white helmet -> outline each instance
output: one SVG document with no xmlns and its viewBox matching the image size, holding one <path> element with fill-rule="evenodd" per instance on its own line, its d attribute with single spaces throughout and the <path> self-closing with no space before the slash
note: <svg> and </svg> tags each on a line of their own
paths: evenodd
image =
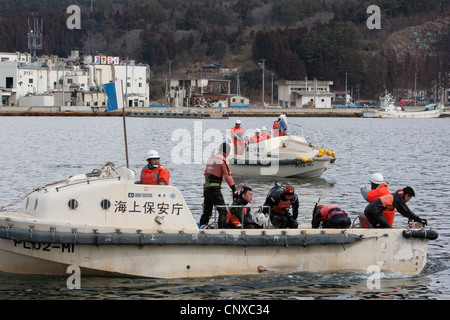
<svg viewBox="0 0 450 320">
<path fill-rule="evenodd" d="M 255 131 L 255 133 L 261 133 L 261 131 L 258 127 Z"/>
<path fill-rule="evenodd" d="M 371 183 L 379 185 L 383 183 L 384 181 L 384 179 L 381 173 L 375 173 L 370 176 L 369 180 Z"/>
<path fill-rule="evenodd" d="M 158 158 L 157 159 L 161 158 L 160 157 L 157 151 L 153 150 L 151 150 L 147 152 L 146 156 L 146 160 Z"/>
<path fill-rule="evenodd" d="M 235 124 L 239 124 L 240 126 L 241 122 L 240 120 L 236 120 L 235 123 Z"/>
<path fill-rule="evenodd" d="M 258 224 L 262 226 L 268 223 L 269 219 L 264 213 L 260 212 L 254 215 L 254 221 Z"/>
<path fill-rule="evenodd" d="M 267 131 L 267 128 L 266 127 L 262 127 L 261 130 L 263 131 Z"/>
</svg>

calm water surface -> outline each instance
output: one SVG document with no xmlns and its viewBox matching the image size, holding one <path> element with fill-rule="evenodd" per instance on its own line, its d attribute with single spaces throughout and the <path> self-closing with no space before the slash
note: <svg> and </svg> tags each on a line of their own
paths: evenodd
<svg viewBox="0 0 450 320">
<path fill-rule="evenodd" d="M 310 224 L 312 207 L 320 197 L 323 204 L 335 203 L 344 208 L 354 219 L 366 205 L 360 194 L 358 185 L 368 182 L 369 174 L 380 171 L 389 182 L 391 191 L 410 185 L 416 190 L 416 197 L 408 204 L 414 212 L 428 220 L 429 226 L 439 231 L 439 239 L 430 242 L 426 269 L 420 276 L 408 277 L 396 274 L 382 274 L 380 289 L 369 289 L 367 285 L 368 273 L 332 274 L 293 274 L 170 280 L 82 276 L 81 290 L 68 290 L 65 276 L 29 276 L 0 273 L 0 299 L 248 299 L 450 299 L 449 248 L 448 238 L 450 231 L 447 214 L 450 203 L 450 176 L 448 167 L 450 163 L 450 119 L 429 119 L 289 118 L 290 132 L 299 135 L 302 129 L 311 142 L 316 142 L 336 153 L 338 160 L 318 179 L 286 179 L 279 182 L 294 184 L 301 201 L 299 220 L 301 224 Z M 37 187 L 80 173 L 87 173 L 100 168 L 110 160 L 118 166 L 126 164 L 122 118 L 0 117 L 0 205 L 8 204 Z M 150 119 L 127 118 L 127 131 L 130 168 L 139 173 L 145 163 L 144 158 L 148 149 L 157 149 L 161 156 L 161 161 L 171 172 L 171 183 L 181 190 L 197 221 L 201 213 L 203 173 L 206 159 L 225 135 L 225 131 L 233 126 L 235 118 L 226 120 Z M 262 205 L 266 195 L 275 180 L 270 178 L 235 178 L 238 186 L 245 184 L 254 188 L 254 206 Z M 244 129 L 266 127 L 271 128 L 274 118 L 241 118 Z M 407 219 L 397 215 L 394 225 L 404 226 Z M 9 210 L 21 210 L 24 203 L 19 203 Z M 230 200 L 232 195 L 224 188 L 225 197 Z"/>
</svg>

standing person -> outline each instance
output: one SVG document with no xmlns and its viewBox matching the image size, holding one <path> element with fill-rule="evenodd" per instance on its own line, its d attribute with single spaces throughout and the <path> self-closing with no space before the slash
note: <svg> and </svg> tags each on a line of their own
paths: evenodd
<svg viewBox="0 0 450 320">
<path fill-rule="evenodd" d="M 266 199 L 264 206 L 270 206 L 270 220 L 273 225 L 278 228 L 298 228 L 297 218 L 298 216 L 298 210 L 299 206 L 298 197 L 295 193 L 294 187 L 290 185 L 286 185 L 282 190 L 279 188 L 274 187 Z M 289 210 L 292 205 L 292 216 L 289 211 Z"/>
<path fill-rule="evenodd" d="M 262 127 L 261 130 L 261 138 L 262 140 L 266 140 L 271 139 L 271 136 L 267 134 L 267 129 L 266 127 Z"/>
<path fill-rule="evenodd" d="M 362 195 L 366 201 L 370 203 L 379 198 L 386 195 L 390 194 L 387 183 L 386 185 L 383 175 L 380 173 L 374 173 L 369 177 L 369 181 L 371 184 L 371 188 L 369 191 L 364 185 L 359 187 Z M 383 215 L 386 219 L 388 223 L 392 226 L 395 214 L 395 210 L 386 209 L 388 210 L 383 211 Z M 362 212 L 359 216 L 360 223 L 363 228 L 372 228 L 372 226 L 367 218 Z"/>
<path fill-rule="evenodd" d="M 410 187 L 406 187 L 395 192 L 381 197 L 375 200 L 366 206 L 364 213 L 374 228 L 390 228 L 392 227 L 384 216 L 383 213 L 386 209 L 391 210 L 397 209 L 397 211 L 406 217 L 410 219 L 421 223 L 425 225 L 427 224 L 427 220 L 421 218 L 415 214 L 410 210 L 406 204 L 411 199 L 415 196 L 414 190 Z"/>
<path fill-rule="evenodd" d="M 261 130 L 257 128 L 255 131 L 255 135 L 254 135 L 248 140 L 248 144 L 255 143 L 257 143 L 263 140 L 260 133 L 261 133 Z"/>
<path fill-rule="evenodd" d="M 251 188 L 245 185 L 239 192 L 238 196 L 232 204 L 232 206 L 242 206 L 240 207 L 232 207 L 228 209 L 225 228 L 234 229 L 242 227 L 246 229 L 251 229 L 260 228 L 253 220 L 253 218 L 250 212 L 251 209 L 244 207 L 248 204 L 252 202 L 253 192 Z"/>
<path fill-rule="evenodd" d="M 282 136 L 286 135 L 287 127 L 286 127 L 283 129 L 282 121 L 285 126 L 286 126 L 286 122 L 282 119 L 283 115 L 282 115 L 274 122 L 273 129 L 273 136 L 275 137 Z"/>
<path fill-rule="evenodd" d="M 231 138 L 233 142 L 234 148 L 234 153 L 237 154 L 243 154 L 245 150 L 245 139 L 244 141 L 245 132 L 243 128 L 241 127 L 241 123 L 240 119 L 235 121 L 235 125 L 231 130 Z"/>
<path fill-rule="evenodd" d="M 151 149 L 146 155 L 146 160 L 148 164 L 141 170 L 140 180 L 142 184 L 157 185 L 169 185 L 170 174 L 169 170 L 160 164 L 160 157 L 157 151 Z"/>
<path fill-rule="evenodd" d="M 280 132 L 279 119 L 275 120 L 277 121 L 274 121 L 272 133 L 273 135 L 273 137 L 277 137 L 280 136 L 279 133 Z"/>
<path fill-rule="evenodd" d="M 207 225 L 212 214 L 214 204 L 215 206 L 224 206 L 225 202 L 221 190 L 221 183 L 224 178 L 234 195 L 235 197 L 236 189 L 227 158 L 231 147 L 225 142 L 220 145 L 218 153 L 208 159 L 204 173 L 205 178 L 203 212 L 200 221 L 200 227 Z M 224 228 L 226 223 L 227 211 L 225 207 L 219 207 L 218 210 L 219 214 L 218 225 L 219 228 Z"/>
</svg>

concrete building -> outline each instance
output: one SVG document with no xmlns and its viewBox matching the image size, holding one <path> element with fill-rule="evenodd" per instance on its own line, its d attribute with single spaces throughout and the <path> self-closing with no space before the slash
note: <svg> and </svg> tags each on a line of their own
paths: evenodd
<svg viewBox="0 0 450 320">
<path fill-rule="evenodd" d="M 334 83 L 331 81 L 321 81 L 304 79 L 303 81 L 292 80 L 294 81 L 286 80 L 278 81 L 278 93 L 279 105 L 285 108 L 331 108 L 331 102 L 334 97 L 334 94 L 330 92 L 330 87 Z"/>
<path fill-rule="evenodd" d="M 2 106 L 50 106 L 53 100 L 53 106 L 106 106 L 107 98 L 103 91 L 102 84 L 122 80 L 124 84 L 124 95 L 126 99 L 126 106 L 148 106 L 149 100 L 149 88 L 147 82 L 150 70 L 148 65 L 136 65 L 134 61 L 120 61 L 118 57 L 94 56 L 86 56 L 81 60 L 78 51 L 73 51 L 69 58 L 60 58 L 56 56 L 44 56 L 33 58 L 28 54 L 18 53 L 0 53 L 0 91 Z"/>
<path fill-rule="evenodd" d="M 168 80 L 168 86 L 166 95 L 167 105 L 169 107 L 181 106 L 186 107 L 213 107 L 218 106 L 219 102 L 224 107 L 230 106 L 231 93 L 230 80 L 212 79 L 188 79 Z"/>
</svg>

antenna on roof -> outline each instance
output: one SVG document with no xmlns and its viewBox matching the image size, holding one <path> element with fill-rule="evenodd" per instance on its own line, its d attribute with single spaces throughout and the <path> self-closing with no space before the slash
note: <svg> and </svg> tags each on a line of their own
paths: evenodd
<svg viewBox="0 0 450 320">
<path fill-rule="evenodd" d="M 32 57 L 36 57 L 36 51 L 38 50 L 42 50 L 43 46 L 43 20 L 41 17 L 40 21 L 40 25 L 39 23 L 39 19 L 34 17 L 33 21 L 33 25 L 30 25 L 30 19 L 28 19 L 28 31 L 27 35 L 28 41 L 28 49 L 30 50 Z"/>
</svg>

